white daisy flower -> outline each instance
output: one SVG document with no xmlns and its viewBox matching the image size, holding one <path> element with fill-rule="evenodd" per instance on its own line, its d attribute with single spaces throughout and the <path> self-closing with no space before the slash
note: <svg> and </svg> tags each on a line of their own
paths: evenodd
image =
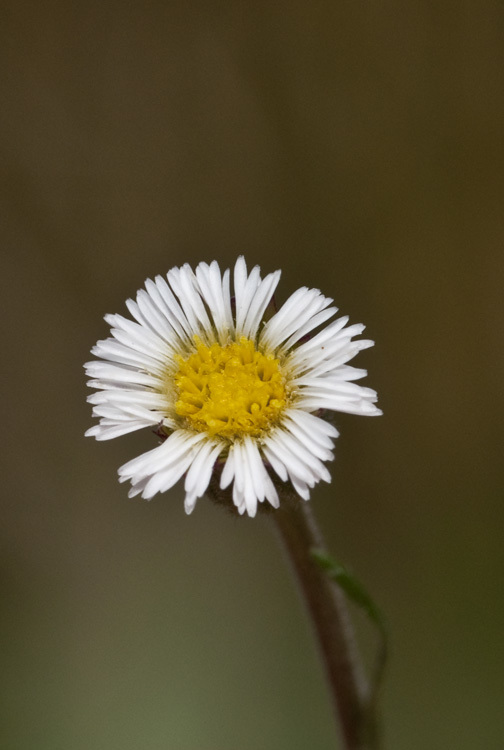
<svg viewBox="0 0 504 750">
<path fill-rule="evenodd" d="M 126 303 L 133 320 L 117 314 L 105 316 L 113 337 L 98 342 L 91 352 L 100 359 L 85 364 L 90 386 L 98 390 L 88 398 L 100 422 L 85 433 L 99 440 L 111 439 L 144 427 L 154 427 L 164 442 L 119 468 L 120 481 L 131 481 L 130 497 L 138 494 L 147 499 L 170 488 L 185 475 L 185 510 L 189 514 L 214 477 L 223 491 L 232 484 L 232 499 L 239 513 L 255 516 L 258 504 L 266 500 L 275 508 L 279 507 L 278 482 L 290 482 L 295 491 L 306 501 L 314 484 L 332 479 L 324 462 L 333 459 L 333 441 L 339 433 L 322 415 L 328 410 L 367 415 L 382 414 L 375 404 L 377 392 L 353 383 L 367 373 L 346 364 L 361 350 L 374 345 L 370 340 L 352 340 L 364 330 L 362 325 L 347 326 L 348 317 L 339 318 L 322 327 L 338 311 L 318 289 L 299 288 L 267 321 L 265 315 L 282 273 L 278 270 L 262 279 L 258 265 L 248 274 L 243 256 L 235 263 L 232 296 L 229 269 L 222 274 L 217 262 L 199 264 L 194 272 L 188 264 L 145 282 L 145 287 Z"/>
</svg>

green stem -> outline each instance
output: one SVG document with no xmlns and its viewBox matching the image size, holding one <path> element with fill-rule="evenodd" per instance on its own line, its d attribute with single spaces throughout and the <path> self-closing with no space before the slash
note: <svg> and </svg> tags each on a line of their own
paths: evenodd
<svg viewBox="0 0 504 750">
<path fill-rule="evenodd" d="M 293 566 L 304 598 L 315 629 L 333 698 L 334 709 L 339 719 L 346 750 L 371 750 L 377 748 L 376 725 L 370 701 L 370 689 L 364 673 L 344 595 L 338 584 L 333 581 L 313 558 L 311 550 L 324 548 L 322 537 L 309 504 L 299 499 L 284 498 L 279 509 L 271 513 Z"/>
</svg>

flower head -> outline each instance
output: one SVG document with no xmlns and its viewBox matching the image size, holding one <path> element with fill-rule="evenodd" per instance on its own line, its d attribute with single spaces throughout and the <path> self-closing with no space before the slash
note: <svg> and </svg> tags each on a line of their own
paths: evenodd
<svg viewBox="0 0 504 750">
<path fill-rule="evenodd" d="M 359 351 L 373 345 L 372 340 L 352 340 L 364 330 L 362 325 L 347 326 L 347 316 L 324 325 L 338 311 L 318 289 L 299 288 L 267 321 L 264 317 L 280 278 L 280 270 L 261 278 L 258 265 L 249 274 L 242 256 L 234 266 L 232 297 L 229 269 L 222 274 L 217 262 L 199 264 L 194 272 L 188 264 L 145 282 L 145 287 L 126 303 L 133 320 L 116 314 L 105 316 L 113 337 L 98 342 L 91 352 L 100 359 L 85 364 L 90 386 L 98 390 L 88 398 L 100 422 L 85 433 L 103 441 L 148 426 L 155 427 L 164 442 L 119 468 L 120 481 L 131 481 L 130 497 L 139 494 L 148 499 L 171 488 L 185 474 L 185 509 L 189 514 L 208 487 L 214 471 L 222 491 L 232 484 L 232 499 L 239 512 L 254 516 L 259 502 L 268 501 L 275 509 L 280 504 L 275 483 L 288 481 L 301 497 L 308 500 L 310 490 L 319 480 L 330 481 L 330 474 L 324 462 L 333 458 L 333 440 L 339 433 L 322 415 L 328 410 L 378 416 L 375 391 L 352 382 L 367 374 L 347 364 Z"/>
</svg>

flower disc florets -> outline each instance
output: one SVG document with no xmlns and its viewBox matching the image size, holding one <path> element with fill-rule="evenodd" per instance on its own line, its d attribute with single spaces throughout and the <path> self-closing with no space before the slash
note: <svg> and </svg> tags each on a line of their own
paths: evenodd
<svg viewBox="0 0 504 750">
<path fill-rule="evenodd" d="M 100 422 L 85 433 L 103 441 L 148 426 L 160 428 L 165 442 L 119 468 L 120 481 L 131 481 L 130 494 L 149 498 L 172 487 L 184 475 L 185 509 L 189 513 L 208 488 L 218 457 L 221 468 L 217 477 L 222 491 L 232 484 L 232 499 L 239 513 L 256 514 L 257 504 L 266 500 L 275 508 L 280 502 L 270 471 L 282 482 L 289 482 L 301 497 L 308 500 L 311 488 L 320 480 L 331 481 L 324 462 L 333 459 L 332 447 L 338 430 L 319 415 L 328 410 L 377 416 L 376 392 L 353 383 L 367 373 L 346 364 L 361 350 L 374 344 L 368 340 L 352 340 L 365 328 L 360 325 L 347 326 L 348 318 L 336 319 L 324 326 L 337 310 L 318 289 L 299 288 L 268 320 L 265 314 L 281 275 L 278 270 L 262 279 L 257 266 L 248 274 L 244 258 L 237 259 L 233 275 L 233 311 L 229 269 L 222 274 L 217 263 L 199 263 L 194 272 L 187 264 L 147 282 L 134 301 L 126 301 L 133 320 L 117 315 L 106 316 L 113 336 L 97 343 L 92 352 L 100 359 L 86 364 L 91 386 L 98 390 L 88 398 Z"/>
<path fill-rule="evenodd" d="M 185 358 L 177 355 L 176 360 L 179 366 L 174 378 L 178 393 L 175 409 L 177 415 L 185 418 L 187 427 L 214 436 L 226 437 L 231 439 L 246 435 L 257 437 L 279 422 L 279 418 L 287 403 L 285 380 L 279 361 L 272 354 L 266 355 L 256 349 L 253 341 L 243 337 L 224 346 L 217 343 L 207 346 L 195 336 L 196 352 Z"/>
</svg>

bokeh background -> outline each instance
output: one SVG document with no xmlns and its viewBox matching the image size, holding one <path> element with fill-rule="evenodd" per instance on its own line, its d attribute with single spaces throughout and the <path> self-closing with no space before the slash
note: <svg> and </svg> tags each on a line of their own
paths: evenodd
<svg viewBox="0 0 504 750">
<path fill-rule="evenodd" d="M 504 748 L 503 444 L 503 244 L 504 8 L 493 0 L 437 4 L 428 0 L 249 2 L 16 2 L 1 3 L 1 39 L 2 283 L 2 378 L 4 382 L 1 552 L 3 740 L 5 750 L 301 750 L 338 748 L 338 740 L 312 635 L 278 542 L 264 520 L 235 520 L 203 499 L 189 519 L 183 511 L 180 487 L 150 503 L 129 499 L 116 480 L 117 466 L 154 444 L 148 432 L 101 444 L 82 438 L 91 421 L 82 366 L 94 341 L 107 335 L 103 314 L 120 311 L 146 278 L 182 263 L 216 259 L 226 268 L 240 252 L 266 272 L 282 267 L 281 298 L 302 284 L 322 288 L 354 322 L 364 322 L 377 347 L 360 355 L 385 415 L 372 421 L 342 414 L 332 486 L 317 487 L 312 501 L 332 551 L 364 580 L 391 621 L 393 651 L 382 700 L 387 749 Z M 364 651 L 372 657 L 374 633 L 356 616 Z"/>
</svg>

